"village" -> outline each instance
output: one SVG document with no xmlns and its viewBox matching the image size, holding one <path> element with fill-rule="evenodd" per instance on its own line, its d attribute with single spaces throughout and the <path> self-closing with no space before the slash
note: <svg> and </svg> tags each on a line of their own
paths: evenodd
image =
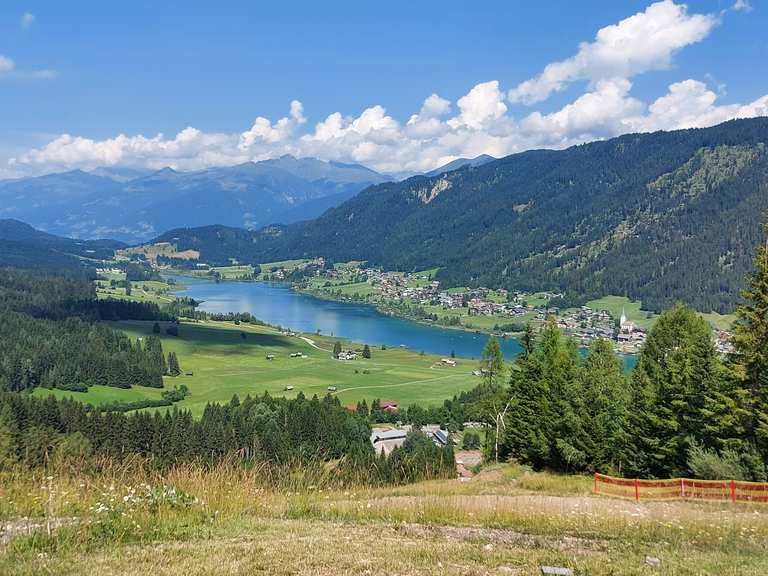
<svg viewBox="0 0 768 576">
<path fill-rule="evenodd" d="M 551 292 L 531 293 L 481 287 L 441 289 L 440 284 L 429 271 L 412 273 L 392 272 L 370 267 L 337 267 L 332 269 L 319 269 L 314 272 L 316 278 L 324 282 L 318 286 L 331 293 L 336 289 L 336 297 L 347 299 L 361 298 L 374 305 L 419 307 L 432 315 L 425 319 L 445 324 L 447 320 L 454 320 L 449 325 L 468 327 L 481 326 L 485 331 L 504 337 L 519 333 L 528 322 L 538 328 L 550 317 L 554 317 L 563 333 L 576 339 L 581 346 L 588 346 L 596 339 L 605 339 L 613 342 L 616 351 L 623 354 L 637 354 L 647 338 L 647 327 L 629 319 L 624 310 L 617 319 L 608 310 L 595 308 L 585 305 L 578 308 L 561 309 L 551 304 L 562 295 Z M 718 329 L 713 332 L 716 348 L 721 355 L 731 352 L 730 331 Z M 351 292 L 353 285 L 358 292 Z M 367 292 L 361 285 L 368 286 Z"/>
</svg>

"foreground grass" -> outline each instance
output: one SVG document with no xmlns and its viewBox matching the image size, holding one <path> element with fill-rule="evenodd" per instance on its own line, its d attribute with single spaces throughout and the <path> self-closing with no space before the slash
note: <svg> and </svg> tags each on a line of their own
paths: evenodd
<svg viewBox="0 0 768 576">
<path fill-rule="evenodd" d="M 591 497 L 589 478 L 527 473 L 519 468 L 505 465 L 489 468 L 470 482 L 435 481 L 394 488 L 369 489 L 337 485 L 332 470 L 320 468 L 293 475 L 275 477 L 268 467 L 244 471 L 230 464 L 211 470 L 189 467 L 160 475 L 128 473 L 127 467 L 94 474 L 71 473 L 33 479 L 21 474 L 3 478 L 0 491 L 0 519 L 12 520 L 22 514 L 41 518 L 46 509 L 72 521 L 47 537 L 44 530 L 36 536 L 19 536 L 0 549 L 0 574 L 255 574 L 536 574 L 541 564 L 569 566 L 579 574 L 764 574 L 768 559 L 768 511 L 765 507 L 681 502 L 635 502 Z M 182 506 L 173 499 L 147 504 L 122 504 L 124 495 L 143 482 L 170 487 L 185 495 Z M 644 564 L 646 555 L 662 559 L 661 572 Z M 115 510 L 105 512 L 99 505 L 110 499 Z"/>
</svg>

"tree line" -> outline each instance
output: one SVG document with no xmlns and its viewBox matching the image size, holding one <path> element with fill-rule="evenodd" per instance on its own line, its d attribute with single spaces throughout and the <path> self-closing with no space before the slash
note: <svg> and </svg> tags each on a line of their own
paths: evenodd
<svg viewBox="0 0 768 576">
<path fill-rule="evenodd" d="M 226 404 L 208 404 L 199 420 L 188 411 L 173 409 L 163 414 L 144 412 L 131 413 L 107 412 L 69 399 L 41 398 L 18 394 L 0 393 L 0 469 L 16 466 L 43 467 L 74 454 L 86 462 L 97 456 L 120 460 L 139 455 L 161 468 L 192 461 L 213 464 L 234 454 L 245 464 L 268 461 L 279 465 L 299 467 L 313 461 L 324 460 L 337 462 L 341 471 L 369 483 L 400 483 L 429 478 L 456 476 L 452 447 L 440 448 L 420 432 L 410 434 L 405 443 L 386 458 L 375 453 L 370 440 L 371 429 L 367 420 L 342 408 L 338 400 L 332 396 L 307 398 L 300 394 L 295 399 L 273 398 L 267 394 L 242 400 L 235 396 Z"/>
<path fill-rule="evenodd" d="M 573 472 L 601 472 L 644 477 L 686 476 L 730 478 L 765 481 L 768 477 L 768 248 L 760 245 L 755 256 L 753 273 L 748 277 L 732 340 L 734 352 L 723 358 L 716 350 L 710 327 L 698 313 L 681 304 L 662 314 L 650 331 L 631 375 L 626 375 L 609 342 L 597 339 L 585 359 L 580 357 L 574 340 L 563 336 L 552 319 L 537 336 L 529 330 L 523 338 L 524 354 L 509 367 L 505 367 L 495 338 L 485 347 L 483 365 L 484 383 L 470 409 L 488 424 L 493 432 L 486 450 L 490 458 L 511 459 L 536 467 Z M 768 237 L 768 223 L 763 230 Z"/>
</svg>

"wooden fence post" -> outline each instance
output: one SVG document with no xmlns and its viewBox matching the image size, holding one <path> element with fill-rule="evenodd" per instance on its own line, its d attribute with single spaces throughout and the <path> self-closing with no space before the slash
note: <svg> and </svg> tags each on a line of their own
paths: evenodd
<svg viewBox="0 0 768 576">
<path fill-rule="evenodd" d="M 731 498 L 732 502 L 736 502 L 735 482 L 735 479 L 732 479 L 731 482 Z"/>
<path fill-rule="evenodd" d="M 634 486 L 635 488 L 635 495 L 636 501 L 639 501 L 639 481 L 636 477 Z"/>
</svg>

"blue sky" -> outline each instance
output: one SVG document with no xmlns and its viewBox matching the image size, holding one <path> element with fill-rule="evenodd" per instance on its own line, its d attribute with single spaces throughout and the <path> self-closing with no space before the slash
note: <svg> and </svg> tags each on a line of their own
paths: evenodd
<svg viewBox="0 0 768 576">
<path fill-rule="evenodd" d="M 487 152 L 497 156 L 532 147 L 558 147 L 628 131 L 706 125 L 729 117 L 762 114 L 768 87 L 768 12 L 762 1 L 707 0 L 676 3 L 595 1 L 575 2 L 218 2 L 20 2 L 5 0 L 0 11 L 0 176 L 15 176 L 106 164 L 191 169 L 291 153 L 361 163 L 392 172 L 427 169 L 458 156 Z M 599 30 L 615 25 L 636 44 L 624 62 L 608 53 L 596 38 Z M 561 61 L 568 70 L 554 81 L 519 90 L 521 83 L 538 78 L 547 65 Z M 659 27 L 669 46 L 653 52 L 659 41 L 646 40 L 643 26 Z M 654 102 L 674 92 L 675 103 L 663 102 L 652 112 Z M 423 103 L 432 94 L 440 96 L 424 114 Z M 480 85 L 474 95 L 461 106 L 459 100 Z M 580 43 L 593 44 L 593 49 L 580 52 Z M 637 14 L 635 23 L 620 24 Z"/>
</svg>

